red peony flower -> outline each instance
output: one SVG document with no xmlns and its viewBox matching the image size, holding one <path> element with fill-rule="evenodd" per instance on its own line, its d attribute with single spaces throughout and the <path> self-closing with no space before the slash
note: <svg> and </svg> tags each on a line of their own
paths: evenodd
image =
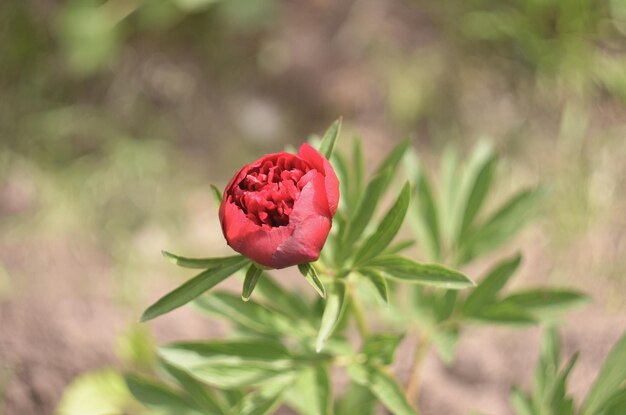
<svg viewBox="0 0 626 415">
<path fill-rule="evenodd" d="M 339 185 L 336 174 L 328 160 L 308 144 L 303 144 L 296 155 L 284 152 L 267 155 L 251 164 L 243 167 L 231 180 L 224 192 L 219 214 L 223 232 L 229 246 L 260 264 L 272 268 L 281 268 L 317 260 L 331 228 L 331 221 L 336 211 L 339 199 Z"/>
</svg>

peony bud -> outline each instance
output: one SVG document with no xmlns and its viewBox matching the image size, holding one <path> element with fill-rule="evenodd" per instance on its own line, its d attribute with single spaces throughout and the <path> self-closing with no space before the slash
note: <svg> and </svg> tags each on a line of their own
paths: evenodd
<svg viewBox="0 0 626 415">
<path fill-rule="evenodd" d="M 336 211 L 339 199 L 339 183 L 331 164 L 316 150 L 308 144 L 303 144 L 296 155 L 284 152 L 267 155 L 251 164 L 243 167 L 231 180 L 225 190 L 219 213 L 223 233 L 230 247 L 261 265 L 273 268 L 281 268 L 317 260 L 329 233 L 332 219 Z"/>
</svg>

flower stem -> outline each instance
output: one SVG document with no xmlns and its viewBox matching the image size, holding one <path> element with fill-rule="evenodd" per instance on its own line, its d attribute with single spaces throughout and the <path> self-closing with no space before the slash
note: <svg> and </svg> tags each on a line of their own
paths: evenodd
<svg viewBox="0 0 626 415">
<path fill-rule="evenodd" d="M 405 395 L 408 401 L 416 407 L 419 396 L 419 392 L 421 380 L 421 366 L 430 349 L 431 341 L 428 335 L 424 334 L 421 339 L 420 338 L 416 348 L 408 380 L 405 387 Z"/>
</svg>

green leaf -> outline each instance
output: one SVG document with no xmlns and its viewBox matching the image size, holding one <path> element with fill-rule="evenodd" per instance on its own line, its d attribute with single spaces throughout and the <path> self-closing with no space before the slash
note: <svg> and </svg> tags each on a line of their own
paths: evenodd
<svg viewBox="0 0 626 415">
<path fill-rule="evenodd" d="M 411 283 L 427 285 L 451 289 L 460 289 L 470 287 L 474 285 L 473 281 L 463 274 L 457 271 L 451 270 L 440 265 L 432 264 L 421 264 L 404 257 L 396 256 L 386 256 L 377 258 L 369 262 L 366 266 L 381 270 L 392 279 Z"/>
<path fill-rule="evenodd" d="M 249 339 L 236 341 L 217 341 L 176 343 L 159 348 L 159 354 L 167 362 L 186 371 L 199 380 L 218 387 L 227 389 L 243 387 L 262 383 L 291 372 L 294 368 L 293 358 L 280 342 L 267 339 Z"/>
<path fill-rule="evenodd" d="M 257 390 L 245 396 L 241 403 L 231 411 L 231 415 L 268 415 L 274 412 L 280 405 L 287 390 L 293 383 L 295 374 L 289 372 L 288 374 L 278 377 L 264 384 Z"/>
<path fill-rule="evenodd" d="M 603 405 L 616 393 L 626 380 L 626 333 L 624 333 L 609 353 L 605 361 L 582 406 L 581 415 L 587 415 L 596 414 Z"/>
<path fill-rule="evenodd" d="M 244 301 L 248 301 L 257 283 L 259 278 L 262 274 L 263 270 L 257 267 L 253 264 L 251 264 L 246 274 L 245 278 L 241 297 Z"/>
<path fill-rule="evenodd" d="M 451 241 L 453 237 L 453 231 L 458 201 L 460 181 L 458 171 L 458 154 L 454 146 L 448 145 L 445 150 L 442 157 L 441 168 L 441 231 L 442 235 L 447 241 Z"/>
<path fill-rule="evenodd" d="M 226 292 L 215 292 L 210 295 L 198 299 L 195 303 L 201 311 L 214 315 L 223 317 L 239 325 L 259 333 L 272 335 L 281 334 L 289 334 L 306 333 L 305 328 L 313 329 L 311 327 L 294 325 L 289 317 L 279 312 L 269 309 L 265 306 L 254 301 L 249 301 L 243 304 L 241 299 L 234 295 Z"/>
<path fill-rule="evenodd" d="M 341 317 L 345 308 L 346 302 L 346 297 L 345 287 L 342 282 L 334 282 L 329 290 L 324 310 L 322 316 L 321 323 L 316 342 L 316 350 L 318 353 L 322 350 L 327 339 L 331 336 Z"/>
<path fill-rule="evenodd" d="M 538 323 L 533 316 L 523 309 L 511 303 L 495 303 L 484 306 L 470 317 L 474 319 L 495 323 L 519 325 L 530 324 Z"/>
<path fill-rule="evenodd" d="M 222 201 L 223 197 L 223 193 L 214 185 L 211 184 L 211 188 L 213 197 L 218 208 L 221 206 Z"/>
<path fill-rule="evenodd" d="M 249 261 L 243 257 L 239 257 L 239 261 L 224 267 L 206 270 L 161 298 L 147 309 L 142 316 L 141 321 L 144 322 L 166 313 L 186 304 L 235 273 Z"/>
<path fill-rule="evenodd" d="M 162 360 L 160 364 L 170 377 L 172 377 L 185 392 L 190 395 L 190 396 L 201 411 L 205 414 L 216 414 L 225 415 L 227 411 L 206 386 L 184 371 Z"/>
<path fill-rule="evenodd" d="M 362 269 L 358 271 L 362 276 L 370 281 L 383 301 L 388 304 L 388 285 L 386 279 L 377 271 L 373 269 Z"/>
<path fill-rule="evenodd" d="M 205 269 L 228 266 L 232 264 L 239 263 L 244 258 L 240 255 L 235 255 L 227 257 L 209 258 L 191 258 L 179 256 L 162 250 L 162 255 L 174 264 L 185 268 L 200 269 Z"/>
<path fill-rule="evenodd" d="M 313 315 L 312 311 L 308 306 L 305 300 L 299 296 L 297 292 L 289 292 L 282 287 L 266 274 L 264 273 L 257 284 L 256 292 L 262 295 L 267 300 L 266 304 L 268 308 L 279 311 L 288 316 L 297 316 L 300 321 L 309 321 L 313 319 Z"/>
<path fill-rule="evenodd" d="M 475 257 L 489 252 L 500 247 L 519 232 L 533 217 L 539 202 L 544 199 L 547 193 L 546 189 L 542 187 L 537 187 L 520 191 L 506 202 L 481 225 L 477 229 L 467 236 L 464 242 L 464 256 L 463 261 L 467 261 Z"/>
<path fill-rule="evenodd" d="M 626 387 L 620 390 L 611 397 L 606 403 L 604 411 L 603 410 L 602 415 L 623 415 L 623 411 L 626 406 Z"/>
<path fill-rule="evenodd" d="M 488 146 L 480 146 L 479 144 L 465 174 L 468 180 L 465 184 L 465 189 L 468 193 L 465 194 L 465 200 L 463 208 L 463 218 L 461 222 L 460 238 L 463 239 L 482 206 L 489 191 L 492 181 L 497 161 L 496 157 Z"/>
<path fill-rule="evenodd" d="M 382 195 L 386 189 L 388 183 L 389 171 L 384 171 L 374 176 L 368 184 L 361 197 L 354 213 L 351 217 L 343 243 L 340 247 L 346 249 L 357 241 L 369 223 L 374 213 Z"/>
<path fill-rule="evenodd" d="M 173 411 L 177 413 L 189 413 L 189 411 L 195 414 L 200 414 L 200 409 L 193 403 L 188 401 L 179 393 L 163 385 L 135 375 L 128 374 L 124 376 L 128 389 L 135 398 L 144 405 L 158 409 L 164 409 L 169 411 Z"/>
<path fill-rule="evenodd" d="M 374 174 L 364 191 L 354 212 L 351 216 L 347 231 L 343 239 L 341 247 L 346 249 L 356 243 L 369 223 L 383 194 L 388 186 L 396 171 L 399 163 L 411 142 L 407 139 L 396 146 L 381 164 Z"/>
<path fill-rule="evenodd" d="M 415 223 L 418 233 L 422 236 L 421 240 L 423 245 L 428 248 L 431 258 L 435 259 L 439 259 L 441 255 L 441 245 L 439 225 L 439 216 L 436 203 L 432 192 L 430 182 L 425 171 L 422 168 L 419 172 L 416 188 L 417 204 L 417 208 L 416 212 L 419 216 L 417 223 Z"/>
<path fill-rule="evenodd" d="M 368 388 L 353 382 L 350 382 L 346 391 L 336 402 L 335 415 L 374 415 L 374 411 L 376 403 L 376 399 Z"/>
<path fill-rule="evenodd" d="M 517 254 L 514 256 L 504 260 L 491 269 L 487 275 L 469 295 L 463 305 L 462 310 L 463 314 L 468 315 L 473 315 L 483 307 L 494 302 L 497 295 L 505 285 L 519 266 L 521 261 L 521 255 Z"/>
<path fill-rule="evenodd" d="M 394 244 L 390 244 L 388 248 L 384 250 L 384 254 L 387 255 L 394 255 L 399 253 L 415 245 L 415 241 L 413 240 L 403 240 L 405 241 L 400 241 Z"/>
<path fill-rule="evenodd" d="M 590 298 L 579 292 L 570 290 L 541 288 L 517 292 L 503 299 L 502 302 L 511 303 L 539 317 L 567 311 L 580 306 L 589 302 Z"/>
<path fill-rule="evenodd" d="M 365 164 L 361 138 L 358 137 L 354 139 L 352 157 L 353 170 L 354 176 L 351 181 L 353 192 L 350 196 L 350 198 L 355 200 L 362 192 L 364 182 L 365 172 Z"/>
<path fill-rule="evenodd" d="M 411 143 L 411 140 L 407 138 L 398 144 L 388 155 L 381 163 L 378 168 L 374 174 L 376 175 L 383 172 L 387 170 L 392 171 L 389 177 L 389 181 L 390 180 L 409 147 Z"/>
<path fill-rule="evenodd" d="M 518 387 L 513 387 L 511 391 L 510 396 L 511 405 L 513 409 L 517 415 L 535 415 L 531 399 L 522 391 L 517 388 Z"/>
<path fill-rule="evenodd" d="M 329 128 L 326 132 L 323 138 L 319 148 L 320 153 L 328 159 L 330 159 L 334 149 L 337 138 L 341 128 L 342 120 L 343 119 L 339 118 Z"/>
<path fill-rule="evenodd" d="M 354 364 L 348 367 L 348 376 L 355 382 L 367 387 L 389 411 L 396 415 L 415 415 L 419 412 L 408 402 L 401 388 L 392 377 L 379 368 Z"/>
<path fill-rule="evenodd" d="M 393 362 L 393 358 L 396 350 L 403 338 L 403 335 L 393 334 L 386 334 L 378 333 L 370 336 L 366 338 L 362 347 L 362 352 L 367 356 L 368 360 L 371 364 L 389 365 Z"/>
<path fill-rule="evenodd" d="M 322 298 L 326 298 L 326 292 L 325 288 L 323 284 L 319 278 L 317 272 L 313 266 L 309 263 L 305 263 L 303 264 L 299 264 L 298 267 L 299 271 Z"/>
<path fill-rule="evenodd" d="M 457 291 L 452 290 L 448 290 L 441 294 L 437 293 L 437 294 L 434 312 L 435 316 L 437 322 L 442 322 L 448 319 L 453 313 L 454 309 L 456 305 L 457 297 Z"/>
<path fill-rule="evenodd" d="M 299 414 L 304 415 L 326 415 L 331 414 L 332 392 L 329 374 L 326 367 L 318 365 L 318 366 L 307 367 L 302 370 L 288 394 L 288 402 L 293 408 L 297 409 Z"/>
<path fill-rule="evenodd" d="M 410 197 L 410 184 L 407 182 L 404 186 L 398 198 L 394 204 L 389 210 L 379 225 L 377 229 L 365 242 L 357 252 L 355 256 L 355 264 L 359 264 L 364 260 L 373 258 L 380 254 L 391 242 L 394 238 L 399 230 L 403 222 L 409 205 Z"/>
</svg>

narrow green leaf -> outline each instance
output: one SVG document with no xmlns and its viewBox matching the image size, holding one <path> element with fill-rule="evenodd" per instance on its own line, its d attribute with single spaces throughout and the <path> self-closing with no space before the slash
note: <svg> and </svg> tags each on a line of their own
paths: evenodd
<svg viewBox="0 0 626 415">
<path fill-rule="evenodd" d="M 352 382 L 351 381 L 346 391 L 336 402 L 335 415 L 374 415 L 375 413 L 376 399 L 369 389 L 362 385 Z"/>
<path fill-rule="evenodd" d="M 396 256 L 386 256 L 377 258 L 367 263 L 367 268 L 374 268 L 382 271 L 391 278 L 397 280 L 411 283 L 427 285 L 451 289 L 460 289 L 470 287 L 474 285 L 473 281 L 463 274 L 436 264 L 421 264 L 404 257 Z"/>
<path fill-rule="evenodd" d="M 187 411 L 193 411 L 194 415 L 200 413 L 200 409 L 193 403 L 189 402 L 179 393 L 163 385 L 139 376 L 128 374 L 124 376 L 128 388 L 131 393 L 138 401 L 147 406 L 176 412 L 177 413 L 190 413 Z"/>
<path fill-rule="evenodd" d="M 460 183 L 460 176 L 458 173 L 458 152 L 454 146 L 450 145 L 445 148 L 442 158 L 441 167 L 441 230 L 442 238 L 448 242 L 452 241 L 453 237 L 454 224 L 456 217 Z"/>
<path fill-rule="evenodd" d="M 285 315 L 290 316 L 298 316 L 301 322 L 309 320 L 313 318 L 313 314 L 306 301 L 296 292 L 290 292 L 283 288 L 268 275 L 264 273 L 257 283 L 256 292 L 262 295 L 266 300 L 266 306 L 274 310 L 281 312 Z"/>
<path fill-rule="evenodd" d="M 376 365 L 390 365 L 393 361 L 394 355 L 396 350 L 404 336 L 396 334 L 387 334 L 377 333 L 379 334 L 374 334 L 366 338 L 362 347 L 362 352 L 367 356 L 369 363 Z"/>
<path fill-rule="evenodd" d="M 243 257 L 240 255 L 235 255 L 226 257 L 208 258 L 191 258 L 179 256 L 166 251 L 162 251 L 162 255 L 174 264 L 185 268 L 200 269 L 206 269 L 218 267 L 224 267 L 241 261 Z"/>
<path fill-rule="evenodd" d="M 298 413 L 302 415 L 326 415 L 331 414 L 332 392 L 329 374 L 326 367 L 318 365 L 318 366 L 307 367 L 303 369 L 287 395 L 289 405 L 298 410 Z"/>
<path fill-rule="evenodd" d="M 224 267 L 206 270 L 195 277 L 189 280 L 174 290 L 162 297 L 145 311 L 142 316 L 141 321 L 147 321 L 166 313 L 186 304 L 236 272 L 249 261 L 245 258 L 240 256 L 239 261 Z"/>
<path fill-rule="evenodd" d="M 346 295 L 344 283 L 339 282 L 334 282 L 329 290 L 324 310 L 322 316 L 321 324 L 316 341 L 316 351 L 319 353 L 323 348 L 326 341 L 332 334 L 337 325 L 340 320 L 345 308 L 346 301 L 345 297 Z"/>
<path fill-rule="evenodd" d="M 385 303 L 388 303 L 388 285 L 386 279 L 377 271 L 373 269 L 362 269 L 358 271 L 362 276 L 368 279 L 374 286 L 381 298 Z"/>
<path fill-rule="evenodd" d="M 388 182 L 389 171 L 385 171 L 374 176 L 367 186 L 364 192 L 354 213 L 351 217 L 341 248 L 348 249 L 344 247 L 352 246 L 359 238 L 369 223 L 374 213 Z"/>
<path fill-rule="evenodd" d="M 251 264 L 246 274 L 243 286 L 242 294 L 241 296 L 243 301 L 248 301 L 257 283 L 259 278 L 262 274 L 263 270 L 257 267 L 253 264 Z"/>
<path fill-rule="evenodd" d="M 273 413 L 280 406 L 289 387 L 293 384 L 295 375 L 292 372 L 276 378 L 264 384 L 257 390 L 246 395 L 238 406 L 231 411 L 231 415 L 268 415 Z"/>
<path fill-rule="evenodd" d="M 511 303 L 494 303 L 485 306 L 471 316 L 471 318 L 494 323 L 518 325 L 533 324 L 537 323 L 536 319 L 529 313 L 523 309 Z"/>
<path fill-rule="evenodd" d="M 162 360 L 159 365 L 166 371 L 168 375 L 174 379 L 183 390 L 189 395 L 204 414 L 214 414 L 225 415 L 227 412 L 223 406 L 206 386 L 184 371 Z"/>
<path fill-rule="evenodd" d="M 404 155 L 410 144 L 410 140 L 406 139 L 393 149 L 375 172 L 371 180 L 366 187 L 353 214 L 350 215 L 351 219 L 343 238 L 341 246 L 344 250 L 340 253 L 345 254 L 345 249 L 347 249 L 357 242 L 369 223 L 377 207 L 379 202 L 395 173 L 399 163 Z"/>
<path fill-rule="evenodd" d="M 457 291 L 453 290 L 446 290 L 445 292 L 436 294 L 436 300 L 434 313 L 437 322 L 442 322 L 448 319 L 453 313 L 456 305 L 457 299 Z"/>
<path fill-rule="evenodd" d="M 505 285 L 519 266 L 521 261 L 521 255 L 517 254 L 514 256 L 504 260 L 491 269 L 487 275 L 469 295 L 463 305 L 462 310 L 463 314 L 468 315 L 473 315 L 483 307 L 494 302 L 497 295 Z"/>
<path fill-rule="evenodd" d="M 506 202 L 481 225 L 474 231 L 466 236 L 463 242 L 464 259 L 462 257 L 463 262 L 468 261 L 479 255 L 482 255 L 500 247 L 514 236 L 534 217 L 537 210 L 536 208 L 548 193 L 546 189 L 542 187 L 526 189 L 519 192 Z"/>
<path fill-rule="evenodd" d="M 582 415 L 589 415 L 596 414 L 603 405 L 616 393 L 626 380 L 626 333 L 624 333 L 609 353 L 604 363 L 583 404 L 581 412 Z"/>
<path fill-rule="evenodd" d="M 610 399 L 607 400 L 604 411 L 603 410 L 602 415 L 623 415 L 623 411 L 626 406 L 626 386 L 613 395 Z"/>
<path fill-rule="evenodd" d="M 417 189 L 417 209 L 416 211 L 419 215 L 419 223 L 417 229 L 422 236 L 422 243 L 427 246 L 431 256 L 434 259 L 439 259 L 441 255 L 441 241 L 439 225 L 439 216 L 436 203 L 432 192 L 430 182 L 425 171 L 421 169 L 418 174 L 416 189 Z"/>
<path fill-rule="evenodd" d="M 486 150 L 484 154 L 478 155 L 474 165 L 471 163 L 466 174 L 473 180 L 468 188 L 469 193 L 465 202 L 463 217 L 460 230 L 462 239 L 466 235 L 467 231 L 472 224 L 483 204 L 490 189 L 497 162 L 495 155 L 490 150 Z"/>
<path fill-rule="evenodd" d="M 511 405 L 513 409 L 517 415 L 536 415 L 534 411 L 532 402 L 530 398 L 522 391 L 516 387 L 513 387 L 511 391 L 510 396 Z"/>
<path fill-rule="evenodd" d="M 356 199 L 362 192 L 363 187 L 364 183 L 365 171 L 365 164 L 363 151 L 362 144 L 360 137 L 356 137 L 353 144 L 352 159 L 353 168 L 354 176 L 352 179 L 353 191 L 354 194 L 350 195 L 352 199 Z"/>
<path fill-rule="evenodd" d="M 309 263 L 299 264 L 298 267 L 299 271 L 322 298 L 326 298 L 326 292 L 325 288 L 318 275 L 314 267 Z"/>
<path fill-rule="evenodd" d="M 328 159 L 330 159 L 334 149 L 337 138 L 341 128 L 342 119 L 340 118 L 334 122 L 325 133 L 319 148 L 320 153 Z"/>
<path fill-rule="evenodd" d="M 557 379 L 560 362 L 561 348 L 560 338 L 556 327 L 550 327 L 546 332 L 542 340 L 539 361 L 535 373 L 533 386 L 534 390 L 534 395 L 538 405 L 545 408 L 548 402 L 552 400 L 551 391 Z"/>
<path fill-rule="evenodd" d="M 388 248 L 385 249 L 383 253 L 386 255 L 394 255 L 399 253 L 415 245 L 415 241 L 413 240 L 403 240 L 405 241 L 400 241 L 394 244 L 389 245 Z"/>
<path fill-rule="evenodd" d="M 351 183 L 352 185 L 352 179 L 346 158 L 339 152 L 334 152 L 332 158 L 332 163 L 339 181 L 340 189 L 340 209 L 351 209 L 354 207 L 352 199 L 346 196 L 352 192 Z"/>
<path fill-rule="evenodd" d="M 303 326 L 299 325 L 294 327 L 293 321 L 290 316 L 277 311 L 268 309 L 267 307 L 254 301 L 249 301 L 243 304 L 241 299 L 234 295 L 226 292 L 213 292 L 211 295 L 205 296 L 196 300 L 194 304 L 202 311 L 213 315 L 217 315 L 227 319 L 236 324 L 259 333 L 273 335 L 290 333 L 295 334 L 303 332 L 307 328 L 311 329 L 311 327 Z"/>
<path fill-rule="evenodd" d="M 221 205 L 223 197 L 223 193 L 214 185 L 211 185 L 211 188 L 213 196 L 215 202 L 218 207 L 218 209 Z"/>
<path fill-rule="evenodd" d="M 361 264 L 364 260 L 373 258 L 377 256 L 389 245 L 396 235 L 400 228 L 403 222 L 409 205 L 410 197 L 410 184 L 407 182 L 404 186 L 399 196 L 394 204 L 389 210 L 379 225 L 377 229 L 365 242 L 357 252 L 355 256 L 355 264 Z"/>
<path fill-rule="evenodd" d="M 541 288 L 517 292 L 503 299 L 502 302 L 512 303 L 540 317 L 549 316 L 554 313 L 560 313 L 583 305 L 589 302 L 589 297 L 579 292 L 571 290 Z"/>
<path fill-rule="evenodd" d="M 379 368 L 360 365 L 355 365 L 348 366 L 348 376 L 355 382 L 367 387 L 389 411 L 396 415 L 417 415 L 417 411 L 406 398 L 401 388 L 391 376 Z"/>
<path fill-rule="evenodd" d="M 219 341 L 176 343 L 159 348 L 159 354 L 168 363 L 186 371 L 197 379 L 220 388 L 231 389 L 259 384 L 287 374 L 294 369 L 293 358 L 280 342 L 263 339 L 250 339 L 237 341 Z"/>
<path fill-rule="evenodd" d="M 375 173 L 375 175 L 383 172 L 389 169 L 392 173 L 391 176 L 393 175 L 406 152 L 410 146 L 411 140 L 407 138 L 398 144 L 388 155 L 381 163 Z"/>
</svg>

